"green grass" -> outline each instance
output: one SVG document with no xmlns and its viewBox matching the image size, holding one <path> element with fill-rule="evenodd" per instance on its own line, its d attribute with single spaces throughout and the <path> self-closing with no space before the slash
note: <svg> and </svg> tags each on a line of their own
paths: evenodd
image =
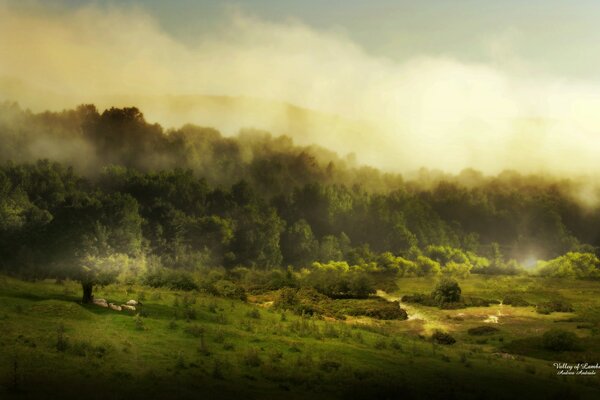
<svg viewBox="0 0 600 400">
<path fill-rule="evenodd" d="M 577 329 L 583 323 L 596 328 L 598 321 L 598 283 L 541 281 L 531 278 L 490 278 L 474 277 L 460 282 L 464 294 L 489 298 L 502 295 L 504 291 L 522 291 L 528 302 L 544 301 L 557 292 L 573 304 L 575 313 L 539 315 L 533 307 L 521 308 L 504 307 L 507 314 L 496 326 L 500 332 L 484 337 L 469 336 L 466 330 L 482 325 L 483 317 L 496 311 L 499 306 L 449 310 L 410 305 L 409 315 L 423 315 L 426 319 L 380 321 L 365 317 L 349 317 L 344 321 L 304 318 L 263 306 L 214 297 L 203 293 L 187 293 L 133 286 L 113 285 L 96 290 L 95 296 L 119 304 L 144 294 L 141 322 L 132 312 L 117 312 L 92 305 L 79 305 L 79 286 L 73 282 L 59 284 L 49 281 L 31 283 L 0 276 L 0 398 L 81 398 L 106 398 L 109 393 L 112 398 L 307 398 L 519 398 L 547 398 L 551 396 L 598 398 L 600 391 L 598 377 L 558 377 L 549 359 L 552 355 L 560 359 L 560 354 L 540 354 L 535 344 L 517 341 L 538 336 L 548 329 L 558 327 L 572 330 L 584 339 L 589 358 L 598 355 L 598 339 L 593 328 Z M 432 290 L 433 282 L 423 279 L 404 279 L 399 282 L 400 291 L 392 295 Z M 434 345 L 424 338 L 435 328 L 450 332 L 458 341 L 452 346 Z M 504 359 L 494 355 L 501 351 L 515 353 L 515 359 Z"/>
</svg>

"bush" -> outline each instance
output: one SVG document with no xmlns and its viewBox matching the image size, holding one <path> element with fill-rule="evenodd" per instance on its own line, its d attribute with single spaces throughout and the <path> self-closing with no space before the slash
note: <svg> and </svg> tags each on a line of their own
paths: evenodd
<svg viewBox="0 0 600 400">
<path fill-rule="evenodd" d="M 282 309 L 294 309 L 299 302 L 297 295 L 297 289 L 293 288 L 286 287 L 279 290 L 276 298 L 273 305 L 275 308 Z"/>
<path fill-rule="evenodd" d="M 305 277 L 303 282 L 305 286 L 314 288 L 319 292 L 331 298 L 366 298 L 371 294 L 375 293 L 374 282 L 368 274 L 356 266 L 350 268 L 346 262 L 333 262 L 322 264 L 317 262 L 313 264 L 313 268 L 309 274 Z"/>
<path fill-rule="evenodd" d="M 341 363 L 337 361 L 331 360 L 324 360 L 320 362 L 319 367 L 322 371 L 327 372 L 337 371 L 341 366 Z"/>
<path fill-rule="evenodd" d="M 298 315 L 305 315 L 324 314 L 325 312 L 323 306 L 332 300 L 312 288 L 303 288 L 299 289 L 287 288 L 283 288 L 278 293 L 277 297 L 274 302 L 275 309 L 291 310 Z"/>
<path fill-rule="evenodd" d="M 496 300 L 490 300 L 473 296 L 463 297 L 463 302 L 465 307 L 488 307 L 492 304 L 498 304 L 500 303 Z"/>
<path fill-rule="evenodd" d="M 542 314 L 549 314 L 553 312 L 573 312 L 573 307 L 569 302 L 562 300 L 554 300 L 550 301 L 541 303 L 536 306 L 536 312 Z"/>
<path fill-rule="evenodd" d="M 510 305 L 514 307 L 526 307 L 530 305 L 530 303 L 523 299 L 520 295 L 516 294 L 508 294 L 504 296 L 502 303 L 506 305 Z"/>
<path fill-rule="evenodd" d="M 387 348 L 387 342 L 382 338 L 378 338 L 374 345 L 375 349 L 381 350 Z"/>
<path fill-rule="evenodd" d="M 494 334 L 500 331 L 499 330 L 499 329 L 492 326 L 486 325 L 485 326 L 481 326 L 472 328 L 467 331 L 469 335 L 478 336 Z"/>
<path fill-rule="evenodd" d="M 196 318 L 196 310 L 190 306 L 186 305 L 183 310 L 183 317 L 187 320 L 185 321 L 195 320 Z"/>
<path fill-rule="evenodd" d="M 201 337 L 204 333 L 204 328 L 200 326 L 196 325 L 192 325 L 187 327 L 184 329 L 184 332 L 191 335 L 195 337 Z"/>
<path fill-rule="evenodd" d="M 145 327 L 143 319 L 138 313 L 134 318 L 136 331 L 137 330 L 138 330 L 142 331 L 145 330 Z"/>
<path fill-rule="evenodd" d="M 557 329 L 553 329 L 543 334 L 542 339 L 542 344 L 545 349 L 553 351 L 568 351 L 577 350 L 579 347 L 579 340 L 577 336 L 573 333 L 568 331 Z"/>
<path fill-rule="evenodd" d="M 57 351 L 62 352 L 63 352 L 67 349 L 68 345 L 68 343 L 67 339 L 64 334 L 65 330 L 64 326 L 62 323 L 58 326 L 57 331 L 57 340 L 56 347 Z"/>
<path fill-rule="evenodd" d="M 453 279 L 448 278 L 444 278 L 437 284 L 431 295 L 431 296 L 438 304 L 457 302 L 460 300 L 461 294 L 461 290 L 459 285 L 457 281 Z"/>
<path fill-rule="evenodd" d="M 245 290 L 234 283 L 228 280 L 219 280 L 213 284 L 211 292 L 215 295 L 228 298 L 241 300 L 245 302 L 247 298 Z"/>
<path fill-rule="evenodd" d="M 434 299 L 430 295 L 417 293 L 416 294 L 408 295 L 403 296 L 401 299 L 402 302 L 411 303 L 415 303 L 433 307 L 438 306 L 438 305 Z"/>
<path fill-rule="evenodd" d="M 198 289 L 198 285 L 194 281 L 190 273 L 186 271 L 161 268 L 154 268 L 145 274 L 142 279 L 142 283 L 155 288 L 158 287 L 167 287 L 176 290 L 182 290 L 189 291 Z"/>
<path fill-rule="evenodd" d="M 391 302 L 381 298 L 373 298 L 365 300 L 356 300 L 352 299 L 344 300 L 334 300 L 327 303 L 323 307 L 328 314 L 337 315 L 366 316 L 383 320 L 406 320 L 408 316 L 405 310 L 401 308 L 399 302 L 395 301 Z"/>
<path fill-rule="evenodd" d="M 456 341 L 451 335 L 445 332 L 439 331 L 441 330 L 437 330 L 432 334 L 431 339 L 434 343 L 436 343 L 444 345 L 451 345 L 455 343 Z"/>
<path fill-rule="evenodd" d="M 258 309 L 255 308 L 250 311 L 249 310 L 246 314 L 247 317 L 255 319 L 260 319 L 261 317 L 260 313 Z"/>
<path fill-rule="evenodd" d="M 245 365 L 252 367 L 259 367 L 262 363 L 262 361 L 260 357 L 259 352 L 256 348 L 250 348 L 246 350 L 246 351 L 243 355 L 243 361 Z"/>
</svg>

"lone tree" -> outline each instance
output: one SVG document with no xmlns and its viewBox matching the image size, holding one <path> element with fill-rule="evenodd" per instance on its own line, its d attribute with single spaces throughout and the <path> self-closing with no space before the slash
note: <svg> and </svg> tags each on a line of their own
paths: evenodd
<svg viewBox="0 0 600 400">
<path fill-rule="evenodd" d="M 107 285 L 115 281 L 119 273 L 121 261 L 118 255 L 106 257 L 89 256 L 88 254 L 82 261 L 81 270 L 73 277 L 77 280 L 81 282 L 83 292 L 82 303 L 89 303 L 93 301 L 93 290 L 94 286 L 102 286 Z"/>
<path fill-rule="evenodd" d="M 436 302 L 440 303 L 459 302 L 461 295 L 461 290 L 457 281 L 453 279 L 447 278 L 443 278 L 437 285 L 433 291 L 431 296 Z"/>
</svg>

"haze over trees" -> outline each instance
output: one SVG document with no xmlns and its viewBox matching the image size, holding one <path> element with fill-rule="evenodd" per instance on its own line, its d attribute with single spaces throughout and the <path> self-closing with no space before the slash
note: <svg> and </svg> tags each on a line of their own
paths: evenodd
<svg viewBox="0 0 600 400">
<path fill-rule="evenodd" d="M 290 138 L 247 130 L 234 137 L 224 137 L 214 129 L 189 126 L 167 131 L 157 124 L 148 124 L 137 108 L 110 109 L 100 112 L 91 104 L 58 113 L 33 114 L 13 104 L 0 105 L 0 267 L 5 271 L 27 277 L 68 277 L 82 281 L 86 301 L 90 300 L 93 285 L 106 283 L 115 278 L 147 280 L 159 286 L 164 279 L 186 287 L 185 273 L 224 267 L 227 274 L 249 281 L 263 279 L 278 287 L 289 283 L 286 267 L 310 270 L 304 282 L 333 297 L 364 297 L 372 293 L 372 278 L 391 274 L 403 276 L 490 274 L 517 274 L 525 258 L 555 259 L 540 265 L 541 274 L 559 277 L 595 278 L 599 276 L 600 207 L 581 203 L 576 196 L 579 182 L 507 172 L 495 177 L 485 177 L 473 170 L 454 177 L 422 171 L 419 179 L 405 180 L 402 176 L 355 165 L 353 161 L 321 148 L 295 146 Z M 279 271 L 277 276 L 259 277 L 247 271 Z"/>
</svg>

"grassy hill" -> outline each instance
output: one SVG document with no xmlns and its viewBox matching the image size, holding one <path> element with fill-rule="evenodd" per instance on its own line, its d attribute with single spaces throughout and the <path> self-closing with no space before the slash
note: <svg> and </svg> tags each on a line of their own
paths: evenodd
<svg viewBox="0 0 600 400">
<path fill-rule="evenodd" d="M 589 296 L 597 293 L 599 284 L 574 282 L 571 287 L 544 284 L 531 278 L 502 278 L 494 281 L 474 276 L 461 283 L 464 293 L 499 295 L 508 290 L 527 289 L 531 296 L 544 296 L 556 289 L 573 299 L 576 313 L 541 315 L 531 309 L 504 306 L 506 314 L 497 325 L 500 333 L 485 338 L 469 336 L 466 329 L 481 325 L 481 315 L 497 313 L 496 307 L 444 310 L 416 305 L 409 306 L 409 321 L 380 321 L 362 317 L 349 317 L 344 321 L 298 316 L 276 310 L 267 302 L 269 295 L 259 297 L 263 303 L 247 303 L 194 292 L 181 292 L 122 285 L 111 285 L 99 290 L 95 296 L 120 305 L 131 298 L 144 302 L 136 312 L 115 311 L 97 306 L 78 304 L 80 287 L 74 282 L 25 282 L 1 276 L 0 283 L 0 398 L 240 398 L 445 398 L 598 398 L 600 391 L 598 376 L 558 376 L 547 356 L 576 358 L 578 354 L 528 354 L 536 344 L 518 343 L 519 338 L 533 337 L 557 324 L 579 332 L 592 351 L 579 354 L 598 355 L 596 331 L 576 328 L 586 320 L 589 327 L 597 327 L 597 304 L 590 303 Z M 448 347 L 433 343 L 426 339 L 430 331 L 441 326 L 457 338 L 457 343 Z M 424 279 L 402 279 L 401 293 L 428 289 L 431 283 Z"/>
</svg>

